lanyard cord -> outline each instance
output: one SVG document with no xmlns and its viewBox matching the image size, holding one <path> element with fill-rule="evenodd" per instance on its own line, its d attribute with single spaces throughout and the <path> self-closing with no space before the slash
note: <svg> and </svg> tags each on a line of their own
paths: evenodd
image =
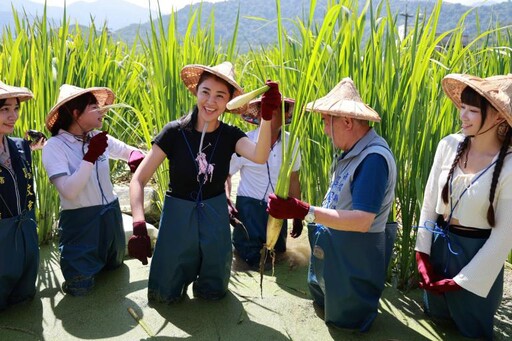
<svg viewBox="0 0 512 341">
<path fill-rule="evenodd" d="M 263 195 L 263 199 L 262 197 L 261 201 L 266 201 L 267 193 L 270 187 L 275 194 L 275 190 L 274 187 L 272 183 L 271 177 L 269 164 L 267 158 L 266 164 L 268 180 L 267 186 Z M 280 142 L 281 138 L 281 135 L 280 132 L 277 139 L 271 147 L 270 150 L 270 152 L 272 152 L 275 146 Z"/>
</svg>

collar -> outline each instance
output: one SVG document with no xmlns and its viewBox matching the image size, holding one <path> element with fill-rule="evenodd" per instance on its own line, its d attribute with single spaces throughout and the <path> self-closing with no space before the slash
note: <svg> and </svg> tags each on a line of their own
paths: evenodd
<svg viewBox="0 0 512 341">
<path fill-rule="evenodd" d="M 68 142 L 73 143 L 83 143 L 83 141 L 81 137 L 70 133 L 68 131 L 61 129 L 59 129 L 57 136 L 58 136 Z M 87 133 L 88 140 L 93 136 L 95 135 L 94 130 Z"/>
<path fill-rule="evenodd" d="M 348 151 L 344 151 L 342 154 L 342 159 L 345 159 L 357 156 L 358 155 L 376 138 L 378 137 L 377 133 L 375 131 L 372 126 L 369 131 L 352 146 Z"/>
</svg>

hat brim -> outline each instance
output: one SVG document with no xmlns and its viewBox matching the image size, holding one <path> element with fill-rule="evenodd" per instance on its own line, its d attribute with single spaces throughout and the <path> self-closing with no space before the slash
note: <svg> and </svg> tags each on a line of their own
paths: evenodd
<svg viewBox="0 0 512 341">
<path fill-rule="evenodd" d="M 22 87 L 11 86 L 6 84 L 2 82 L 0 82 L 0 99 L 3 99 L 16 98 L 21 102 L 26 101 L 33 98 L 33 94 L 28 88 Z"/>
<path fill-rule="evenodd" d="M 499 76 L 495 77 L 483 78 L 466 74 L 450 74 L 445 76 L 441 82 L 443 90 L 445 93 L 460 111 L 462 103 L 461 99 L 461 95 L 465 88 L 468 86 L 487 100 L 498 112 L 502 117 L 506 119 L 509 125 L 512 126 L 512 117 L 509 109 L 505 104 L 507 100 L 502 98 L 499 93 L 499 89 L 494 86 L 490 81 L 498 78 Z"/>
<path fill-rule="evenodd" d="M 58 101 L 51 109 L 47 115 L 46 120 L 46 126 L 49 131 L 51 131 L 58 117 L 58 111 L 61 106 L 70 101 L 84 94 L 88 93 L 92 93 L 96 98 L 100 107 L 107 105 L 111 105 L 114 101 L 115 95 L 112 90 L 106 87 L 89 87 L 76 92 Z"/>
<path fill-rule="evenodd" d="M 257 98 L 259 99 L 252 100 L 248 105 L 245 111 L 241 113 L 241 117 L 247 122 L 252 124 L 259 125 L 261 121 L 261 98 Z M 286 112 L 285 113 L 285 125 L 291 123 L 293 113 L 295 104 L 294 100 L 290 98 L 284 98 Z"/>
<path fill-rule="evenodd" d="M 234 98 L 243 94 L 243 90 L 239 84 L 229 77 L 222 73 L 211 67 L 199 64 L 191 64 L 183 67 L 180 74 L 183 81 L 188 90 L 195 96 L 197 96 L 197 85 L 201 76 L 204 71 L 208 72 L 222 79 L 234 87 L 235 90 L 233 94 L 233 98 Z M 226 112 L 237 113 L 241 113 L 240 107 L 236 109 L 232 110 L 225 109 Z"/>
<path fill-rule="evenodd" d="M 323 97 L 306 105 L 306 110 L 312 112 L 316 112 L 338 117 L 349 117 L 361 120 L 366 120 L 380 123 L 381 119 L 378 113 L 372 108 L 365 103 L 351 100 L 332 101 L 332 99 L 327 97 Z"/>
</svg>

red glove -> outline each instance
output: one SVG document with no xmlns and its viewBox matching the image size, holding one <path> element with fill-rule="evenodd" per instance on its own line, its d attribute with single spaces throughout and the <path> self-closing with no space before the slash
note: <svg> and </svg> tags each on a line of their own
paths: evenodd
<svg viewBox="0 0 512 341">
<path fill-rule="evenodd" d="M 284 199 L 277 197 L 274 193 L 270 193 L 269 198 L 267 212 L 275 218 L 280 219 L 286 219 L 290 218 L 303 220 L 309 210 L 310 205 L 307 203 L 292 197 L 287 198 L 289 199 Z"/>
<path fill-rule="evenodd" d="M 131 173 L 134 173 L 144 158 L 146 156 L 138 150 L 135 150 L 130 153 L 130 154 L 128 162 L 128 165 L 130 169 Z"/>
<path fill-rule="evenodd" d="M 303 228 L 303 221 L 300 219 L 293 219 L 293 227 L 291 232 L 290 235 L 292 238 L 296 238 L 300 236 L 302 232 Z"/>
<path fill-rule="evenodd" d="M 137 222 L 133 222 L 133 235 L 129 238 L 128 245 L 128 252 L 131 257 L 136 258 L 141 261 L 144 266 L 148 264 L 147 258 L 152 256 L 150 239 L 148 235 L 145 221 L 139 221 Z"/>
<path fill-rule="evenodd" d="M 441 279 L 434 272 L 433 268 L 430 262 L 430 256 L 422 252 L 416 251 L 416 259 L 418 271 L 421 277 L 420 282 L 420 287 L 427 290 L 429 285 L 439 279 Z"/>
<path fill-rule="evenodd" d="M 268 80 L 265 84 L 271 87 L 262 95 L 261 102 L 261 117 L 265 120 L 271 120 L 274 110 L 278 110 L 281 105 L 281 94 L 279 91 L 278 83 Z"/>
<path fill-rule="evenodd" d="M 443 293 L 448 292 L 457 291 L 462 289 L 462 287 L 457 284 L 453 279 L 442 279 L 431 284 L 429 289 L 438 293 Z"/>
<path fill-rule="evenodd" d="M 227 198 L 227 201 L 229 216 L 230 225 L 234 227 L 238 227 L 237 226 L 240 222 L 238 218 L 238 211 L 229 198 Z"/>
<path fill-rule="evenodd" d="M 104 153 L 107 147 L 107 133 L 108 132 L 104 131 L 94 136 L 90 139 L 87 153 L 84 155 L 83 160 L 90 162 L 94 164 L 99 157 L 101 155 Z"/>
</svg>

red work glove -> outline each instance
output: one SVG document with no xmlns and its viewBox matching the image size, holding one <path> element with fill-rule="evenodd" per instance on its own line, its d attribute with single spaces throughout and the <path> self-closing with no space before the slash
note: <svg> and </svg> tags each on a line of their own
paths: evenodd
<svg viewBox="0 0 512 341">
<path fill-rule="evenodd" d="M 462 289 L 462 287 L 457 284 L 453 279 L 442 279 L 431 284 L 429 289 L 426 289 L 439 293 L 443 293 L 448 292 L 457 291 Z"/>
<path fill-rule="evenodd" d="M 296 238 L 300 236 L 302 232 L 303 228 L 303 221 L 300 219 L 293 219 L 293 227 L 291 232 L 290 235 L 292 238 Z"/>
<path fill-rule="evenodd" d="M 292 197 L 287 198 L 289 199 L 284 199 L 277 197 L 273 192 L 269 196 L 269 200 L 267 210 L 267 212 L 275 218 L 280 219 L 286 219 L 290 218 L 303 220 L 309 210 L 310 205 L 307 203 Z"/>
<path fill-rule="evenodd" d="M 280 108 L 281 104 L 282 97 L 279 91 L 278 83 L 268 80 L 265 84 L 271 87 L 262 95 L 261 102 L 261 117 L 265 120 L 271 120 L 274 110 L 278 110 Z"/>
<path fill-rule="evenodd" d="M 138 150 L 135 150 L 130 153 L 130 154 L 128 162 L 128 165 L 130 169 L 131 173 L 134 173 L 144 158 L 146 156 Z"/>
<path fill-rule="evenodd" d="M 238 227 L 237 226 L 240 222 L 238 218 L 238 211 L 229 198 L 227 198 L 227 201 L 229 216 L 230 225 L 234 227 Z"/>
<path fill-rule="evenodd" d="M 90 162 L 94 164 L 99 157 L 101 155 L 104 153 L 107 147 L 107 132 L 103 131 L 90 139 L 87 153 L 84 155 L 83 160 Z"/>
<path fill-rule="evenodd" d="M 128 242 L 128 252 L 131 257 L 136 258 L 141 261 L 144 266 L 148 264 L 147 258 L 152 256 L 150 239 L 148 235 L 145 221 L 139 221 L 137 222 L 133 222 L 133 234 L 130 238 Z"/>
<path fill-rule="evenodd" d="M 416 256 L 417 268 L 421 278 L 420 281 L 420 288 L 428 290 L 428 286 L 432 283 L 439 279 L 437 275 L 435 275 L 433 268 L 430 262 L 430 256 L 425 253 L 417 251 Z"/>
</svg>

